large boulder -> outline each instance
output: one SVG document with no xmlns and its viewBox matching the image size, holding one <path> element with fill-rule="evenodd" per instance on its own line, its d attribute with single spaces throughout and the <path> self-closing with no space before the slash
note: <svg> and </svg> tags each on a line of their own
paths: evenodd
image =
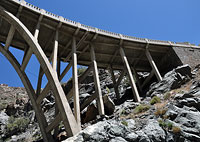
<svg viewBox="0 0 200 142">
<path fill-rule="evenodd" d="M 81 131 L 76 135 L 73 137 L 67 139 L 63 142 L 83 142 L 87 141 L 88 142 L 108 142 L 112 141 L 112 142 L 116 141 L 132 142 L 131 137 L 137 139 L 137 135 L 130 134 L 129 133 L 131 133 L 131 131 L 128 127 L 129 123 L 133 122 L 131 121 L 127 121 L 127 125 L 122 124 L 122 121 L 112 120 L 106 120 L 97 123 L 93 125 L 89 126 L 85 129 Z M 130 135 L 127 137 L 128 134 Z"/>
<path fill-rule="evenodd" d="M 163 80 L 157 83 L 152 84 L 150 87 L 149 91 L 147 92 L 147 96 L 153 96 L 158 94 L 162 94 L 169 91 L 173 89 L 177 89 L 178 88 L 183 84 L 190 80 L 192 76 L 191 69 L 189 65 L 182 65 L 184 66 L 180 66 L 174 69 L 166 74 L 165 75 L 163 78 Z"/>
<path fill-rule="evenodd" d="M 143 131 L 149 138 L 150 139 L 155 142 L 158 142 L 165 141 L 165 139 L 166 135 L 164 130 L 160 127 L 158 121 L 153 119 L 150 119 L 147 124 L 147 125 L 144 129 L 140 130 Z"/>
</svg>

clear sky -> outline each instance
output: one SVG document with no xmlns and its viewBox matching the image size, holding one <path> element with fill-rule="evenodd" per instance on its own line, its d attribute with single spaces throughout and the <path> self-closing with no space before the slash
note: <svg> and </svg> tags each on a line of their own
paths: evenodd
<svg viewBox="0 0 200 142">
<path fill-rule="evenodd" d="M 188 42 L 193 43 L 197 45 L 200 44 L 200 0 L 25 0 L 28 2 L 53 13 L 78 22 L 91 26 L 110 31 L 127 35 L 144 38 L 163 40 L 167 40 L 178 42 Z M 19 78 L 15 72 L 13 68 L 0 52 L 0 84 L 2 83 L 7 84 L 11 86 L 23 86 Z M 36 85 L 39 66 L 33 56 L 31 61 L 27 68 L 26 72 L 32 81 L 34 88 Z M 12 51 L 20 60 L 23 56 L 23 52 L 12 49 Z M 64 81 L 68 79 L 70 75 L 68 75 Z M 44 81 L 46 80 L 44 77 Z"/>
</svg>

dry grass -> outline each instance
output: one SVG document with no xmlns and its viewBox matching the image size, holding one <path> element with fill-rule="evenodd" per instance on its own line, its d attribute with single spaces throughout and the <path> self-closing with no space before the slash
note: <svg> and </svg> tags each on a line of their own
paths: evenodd
<svg viewBox="0 0 200 142">
<path fill-rule="evenodd" d="M 173 95 L 174 94 L 175 94 L 189 91 L 192 85 L 192 80 L 188 82 L 184 85 L 177 89 L 175 89 L 171 91 Z"/>
<path fill-rule="evenodd" d="M 155 104 L 155 109 L 157 110 L 153 113 L 157 116 L 159 116 L 165 119 L 166 119 L 169 117 L 164 114 L 166 113 L 168 109 L 166 107 L 167 101 L 164 102 Z"/>
<path fill-rule="evenodd" d="M 154 105 L 156 109 L 158 109 L 165 108 L 168 102 L 169 101 L 165 101 L 165 102 L 158 103 Z"/>
<path fill-rule="evenodd" d="M 157 116 L 163 117 L 165 113 L 166 113 L 168 109 L 164 108 L 162 109 L 157 109 L 154 114 Z M 166 115 L 165 118 L 167 117 Z"/>
<path fill-rule="evenodd" d="M 181 131 L 180 127 L 176 126 L 172 126 L 172 132 L 175 134 L 182 132 Z"/>
</svg>

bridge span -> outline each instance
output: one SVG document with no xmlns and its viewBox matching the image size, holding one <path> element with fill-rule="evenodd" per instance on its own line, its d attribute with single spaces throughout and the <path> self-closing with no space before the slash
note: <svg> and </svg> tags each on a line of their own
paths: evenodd
<svg viewBox="0 0 200 142">
<path fill-rule="evenodd" d="M 135 101 L 140 101 L 140 97 L 139 93 L 152 77 L 155 75 L 158 81 L 162 80 L 162 74 L 166 68 L 174 67 L 181 64 L 179 61 L 172 61 L 179 58 L 175 56 L 169 58 L 169 54 L 173 52 L 172 47 L 178 47 L 193 48 L 195 49 L 200 47 L 187 43 L 177 43 L 169 41 L 154 40 L 142 38 L 133 37 L 107 31 L 82 24 L 65 18 L 39 8 L 22 0 L 0 0 L 0 51 L 9 61 L 15 69 L 23 83 L 30 97 L 45 142 L 46 141 L 53 141 L 52 131 L 55 136 L 58 132 L 58 126 L 62 121 L 69 136 L 76 135 L 81 129 L 81 124 L 80 115 L 81 107 L 79 103 L 79 84 L 83 81 L 90 71 L 93 71 L 95 84 L 95 95 L 88 99 L 88 100 L 84 105 L 85 108 L 92 100 L 97 99 L 99 114 L 104 116 L 104 109 L 101 90 L 98 73 L 98 68 L 102 68 L 110 70 L 113 80 L 116 97 L 119 98 L 119 94 L 118 87 L 124 75 L 128 75 L 133 92 Z M 48 123 L 41 108 L 41 102 L 46 96 L 49 90 L 52 90 L 56 100 L 55 110 L 55 119 L 51 122 Z M 38 83 L 36 92 L 33 88 L 25 71 L 30 59 L 33 54 L 36 56 L 40 66 L 40 70 L 38 74 Z M 66 95 L 65 95 L 60 83 L 60 82 L 72 66 L 73 72 L 72 78 L 73 80 L 73 86 L 70 92 Z M 23 51 L 24 55 L 22 62 L 18 62 L 16 58 L 9 50 L 10 46 Z M 139 81 L 137 72 L 150 72 L 149 77 L 143 82 Z M 77 70 L 77 65 L 81 65 L 88 66 L 87 70 L 78 78 Z M 41 90 L 42 79 L 43 75 L 46 75 L 48 82 L 45 88 Z M 74 111 L 70 108 L 68 100 L 73 97 L 74 101 Z M 62 73 L 60 67 L 60 62 L 65 62 L 68 64 Z M 119 78 L 115 78 L 113 71 L 115 70 L 120 70 L 121 74 Z M 136 79 L 134 80 L 133 75 Z"/>
</svg>

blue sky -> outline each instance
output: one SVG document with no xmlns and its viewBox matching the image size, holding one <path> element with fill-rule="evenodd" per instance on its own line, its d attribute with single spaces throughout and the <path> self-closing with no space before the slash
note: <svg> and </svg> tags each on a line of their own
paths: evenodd
<svg viewBox="0 0 200 142">
<path fill-rule="evenodd" d="M 200 16 L 199 18 L 200 10 L 200 0 L 132 0 L 67 0 L 25 0 L 28 2 L 53 13 L 78 22 L 91 26 L 114 32 L 132 36 L 153 39 L 163 40 L 167 40 L 179 42 L 188 42 L 193 43 L 197 45 L 200 44 Z M 1 68 L 0 73 L 0 84 L 2 83 L 7 84 L 11 86 L 23 86 L 19 78 L 12 67 L 0 52 L 0 64 Z M 33 56 L 30 63 L 27 68 L 26 72 L 35 88 L 37 80 L 37 76 L 39 68 L 39 66 L 35 60 L 35 57 Z M 18 58 L 20 61 L 23 56 L 22 52 L 17 50 L 12 49 L 12 51 Z M 70 73 L 64 80 L 65 81 L 70 77 Z M 46 80 L 44 77 L 44 81 Z"/>
</svg>

